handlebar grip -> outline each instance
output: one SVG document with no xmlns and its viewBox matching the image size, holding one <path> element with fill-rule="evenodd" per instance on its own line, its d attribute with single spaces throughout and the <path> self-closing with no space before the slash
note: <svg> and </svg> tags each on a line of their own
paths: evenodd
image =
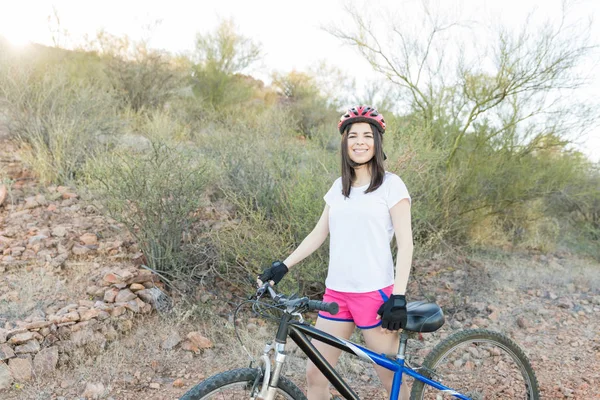
<svg viewBox="0 0 600 400">
<path fill-rule="evenodd" d="M 337 314 L 339 310 L 339 305 L 335 302 L 325 302 L 314 300 L 310 300 L 308 304 L 309 310 L 325 311 L 333 315 Z"/>
</svg>

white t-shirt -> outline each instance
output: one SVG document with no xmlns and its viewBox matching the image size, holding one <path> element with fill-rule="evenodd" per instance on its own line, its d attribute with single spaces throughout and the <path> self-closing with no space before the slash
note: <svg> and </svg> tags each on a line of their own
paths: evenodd
<svg viewBox="0 0 600 400">
<path fill-rule="evenodd" d="M 352 187 L 348 199 L 343 196 L 341 177 L 336 180 L 324 198 L 329 207 L 330 252 L 328 273 L 325 284 L 328 288 L 343 292 L 362 293 L 381 289 L 394 283 L 394 265 L 390 245 L 394 232 L 391 216 L 389 210 L 401 200 L 405 198 L 410 199 L 408 191 L 401 177 L 386 171 L 382 185 L 373 192 L 365 194 L 368 184 L 360 187 Z"/>
</svg>

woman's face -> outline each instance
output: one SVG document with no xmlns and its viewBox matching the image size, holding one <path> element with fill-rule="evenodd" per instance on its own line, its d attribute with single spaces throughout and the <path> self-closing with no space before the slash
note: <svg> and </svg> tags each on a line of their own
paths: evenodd
<svg viewBox="0 0 600 400">
<path fill-rule="evenodd" d="M 347 148 L 350 159 L 356 163 L 362 164 L 371 160 L 375 153 L 375 147 L 374 136 L 371 125 L 365 122 L 361 122 L 352 124 L 347 134 Z"/>
</svg>

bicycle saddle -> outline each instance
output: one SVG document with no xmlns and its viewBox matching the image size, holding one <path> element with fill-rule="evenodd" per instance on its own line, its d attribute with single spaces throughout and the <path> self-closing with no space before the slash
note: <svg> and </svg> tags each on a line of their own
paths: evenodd
<svg viewBox="0 0 600 400">
<path fill-rule="evenodd" d="M 433 332 L 439 329 L 444 324 L 445 320 L 442 309 L 436 303 L 427 303 L 423 301 L 417 301 L 407 303 L 407 325 L 404 329 L 408 331 L 419 332 Z"/>
</svg>

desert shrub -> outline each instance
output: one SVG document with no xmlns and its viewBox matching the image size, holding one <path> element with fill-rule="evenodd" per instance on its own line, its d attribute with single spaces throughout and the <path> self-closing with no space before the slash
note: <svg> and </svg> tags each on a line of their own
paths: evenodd
<svg viewBox="0 0 600 400">
<path fill-rule="evenodd" d="M 317 83 L 316 78 L 306 73 L 292 71 L 286 74 L 278 73 L 273 74 L 273 85 L 278 91 L 281 97 L 280 103 L 286 107 L 284 111 L 294 122 L 295 128 L 298 132 L 307 137 L 313 137 L 318 130 L 327 122 L 333 122 L 339 117 L 337 111 L 329 103 L 327 98 L 323 96 Z"/>
<path fill-rule="evenodd" d="M 227 202 L 234 205 L 236 223 L 212 234 L 215 245 L 219 250 L 220 271 L 239 284 L 250 284 L 257 271 L 261 270 L 272 261 L 286 257 L 314 227 L 324 207 L 323 197 L 338 173 L 337 153 L 326 151 L 310 141 L 297 138 L 289 134 L 293 129 L 285 115 L 272 109 L 246 120 L 238 119 L 233 123 L 223 126 L 217 125 L 209 135 L 198 138 L 200 147 L 206 156 L 212 158 L 219 169 L 218 186 L 221 194 Z M 327 261 L 327 244 L 295 268 L 286 284 L 290 290 L 308 292 L 321 290 L 316 284 L 324 281 Z"/>
<path fill-rule="evenodd" d="M 135 153 L 125 150 L 116 150 L 99 156 L 89 162 L 86 169 L 86 184 L 98 198 L 108 212 L 114 219 L 123 223 L 137 240 L 149 267 L 168 279 L 181 278 L 199 266 L 191 265 L 183 246 L 196 236 L 193 229 L 199 218 L 197 211 L 203 202 L 205 189 L 210 180 L 209 168 L 197 152 L 186 146 L 175 146 L 160 138 L 152 137 L 150 150 Z"/>
<path fill-rule="evenodd" d="M 18 59 L 10 60 L 5 59 L 0 67 L 0 101 L 7 115 L 9 132 L 22 144 L 23 159 L 30 165 L 43 182 L 65 182 L 74 178 L 88 154 L 92 154 L 101 148 L 98 138 L 102 135 L 109 135 L 119 130 L 120 123 L 117 113 L 117 103 L 109 90 L 100 82 L 93 79 L 85 80 L 74 79 L 65 68 L 59 66 L 42 70 L 35 64 L 28 66 L 22 65 Z"/>
<path fill-rule="evenodd" d="M 593 164 L 578 154 L 574 154 L 571 161 L 574 166 L 574 173 L 569 183 L 560 191 L 548 197 L 546 204 L 548 208 L 548 213 L 554 214 L 561 222 L 561 237 L 560 244 L 600 259 L 600 190 L 600 168 L 599 164 Z"/>
<path fill-rule="evenodd" d="M 85 50 L 97 54 L 102 63 L 107 81 L 121 100 L 121 104 L 129 107 L 135 111 L 157 109 L 161 108 L 187 85 L 185 80 L 190 66 L 186 59 L 181 57 L 177 58 L 164 51 L 150 48 L 146 39 L 135 41 L 126 36 L 115 36 L 101 30 L 95 39 L 86 44 Z"/>
</svg>

